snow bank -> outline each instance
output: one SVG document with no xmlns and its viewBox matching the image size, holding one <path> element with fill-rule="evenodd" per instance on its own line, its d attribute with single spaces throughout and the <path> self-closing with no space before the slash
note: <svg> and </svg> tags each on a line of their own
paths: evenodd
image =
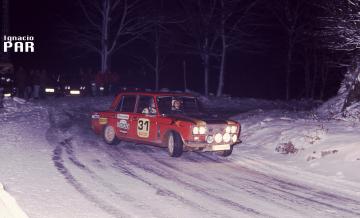
<svg viewBox="0 0 360 218">
<path fill-rule="evenodd" d="M 283 164 L 307 171 L 328 176 L 334 178 L 360 182 L 360 174 L 355 174 L 360 166 L 360 124 L 341 120 L 329 120 L 315 119 L 311 116 L 311 112 L 301 114 L 280 110 L 274 110 L 272 111 L 263 111 L 251 112 L 237 116 L 235 119 L 239 120 L 242 124 L 242 139 L 244 143 L 241 146 L 242 152 L 246 152 L 249 156 L 262 158 L 279 164 Z"/>
<path fill-rule="evenodd" d="M 315 111 L 318 116 L 323 119 L 331 119 L 342 120 L 346 121 L 359 122 L 360 120 L 360 102 L 355 103 L 351 105 L 343 110 L 344 101 L 345 101 L 347 93 L 342 93 L 344 94 L 339 94 L 338 96 L 334 97 L 326 102 L 317 109 Z"/>
<path fill-rule="evenodd" d="M 0 182 L 0 217 L 3 218 L 28 218 L 28 217 L 25 213 L 18 205 L 16 201 L 10 194 L 5 191 L 3 186 Z"/>
<path fill-rule="evenodd" d="M 206 108 L 228 111 L 231 110 L 235 110 L 239 112 L 244 112 L 256 109 L 257 110 L 262 109 L 260 110 L 283 109 L 294 111 L 303 110 L 308 110 L 318 106 L 319 102 L 310 101 L 304 100 L 296 100 L 287 102 L 279 100 L 269 100 L 250 98 L 242 98 L 227 96 L 215 97 L 217 96 L 210 96 L 206 97 L 204 96 L 200 96 L 199 99 L 204 104 Z"/>
</svg>

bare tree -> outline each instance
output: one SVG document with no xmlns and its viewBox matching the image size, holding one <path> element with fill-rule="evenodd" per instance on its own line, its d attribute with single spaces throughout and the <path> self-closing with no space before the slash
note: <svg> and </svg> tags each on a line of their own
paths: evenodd
<svg viewBox="0 0 360 218">
<path fill-rule="evenodd" d="M 291 96 L 291 75 L 293 70 L 292 67 L 295 50 L 296 45 L 304 41 L 306 37 L 305 33 L 309 23 L 305 22 L 304 16 L 307 12 L 306 2 L 303 0 L 276 0 L 271 2 L 271 9 L 276 18 L 281 25 L 283 29 L 286 33 L 287 41 L 286 50 L 285 73 L 285 96 L 286 100 L 289 100 Z"/>
<path fill-rule="evenodd" d="M 115 52 L 142 36 L 148 29 L 149 24 L 142 17 L 138 16 L 137 11 L 140 5 L 140 0 L 86 0 L 88 1 L 78 0 L 79 5 L 86 21 L 85 25 L 72 23 L 65 25 L 64 30 L 68 37 L 65 42 L 75 47 L 82 47 L 85 51 L 97 53 L 100 57 L 101 67 L 101 72 L 104 73 L 110 69 L 110 65 L 111 57 Z"/>
<path fill-rule="evenodd" d="M 346 98 L 344 102 L 343 109 L 344 110 L 353 103 L 360 101 L 360 55 L 359 51 L 360 45 L 360 2 L 356 0 L 346 0 L 342 1 L 331 0 L 327 1 L 323 1 L 321 6 L 325 11 L 325 15 L 321 18 L 323 26 L 321 37 L 326 40 L 323 40 L 325 46 L 336 51 L 346 52 L 350 58 L 348 64 L 350 65 L 344 79 L 343 84 L 347 84 L 341 88 L 347 92 Z"/>
<path fill-rule="evenodd" d="M 254 28 L 254 24 L 251 20 L 252 14 L 251 13 L 253 8 L 257 5 L 259 1 L 235 0 L 219 0 L 220 4 L 218 16 L 219 21 L 218 32 L 219 30 L 221 48 L 220 55 L 220 63 L 218 85 L 217 92 L 217 96 L 221 96 L 223 93 L 224 83 L 224 79 L 226 68 L 226 64 L 227 54 L 229 50 L 234 49 L 243 49 L 249 50 L 249 44 L 253 45 L 251 38 L 250 30 Z"/>
<path fill-rule="evenodd" d="M 153 4 L 151 12 L 147 19 L 149 24 L 150 24 L 148 33 L 142 38 L 151 48 L 152 55 L 145 57 L 140 57 L 140 60 L 149 68 L 154 72 L 155 78 L 155 90 L 159 90 L 160 86 L 160 73 L 164 67 L 167 54 L 164 50 L 170 48 L 169 38 L 170 32 L 168 25 L 174 24 L 178 22 L 178 20 L 172 16 L 165 14 L 163 9 L 164 7 L 164 1 L 162 0 L 157 4 Z"/>
<path fill-rule="evenodd" d="M 323 1 L 322 8 L 326 10 L 326 15 L 320 18 L 323 22 L 322 36 L 327 37 L 325 43 L 327 47 L 336 50 L 350 51 L 350 52 L 360 48 L 360 2 L 357 0 L 346 0 L 342 1 L 330 0 L 328 1 Z"/>
<path fill-rule="evenodd" d="M 218 0 L 182 0 L 180 2 L 186 17 L 184 22 L 179 23 L 178 27 L 179 26 L 183 34 L 187 36 L 183 42 L 176 43 L 181 46 L 182 53 L 194 55 L 199 56 L 202 62 L 204 73 L 204 94 L 207 96 L 209 93 L 209 78 L 211 62 L 211 58 L 218 56 L 216 45 L 216 43 L 219 39 L 219 35 L 217 31 L 218 21 L 217 6 Z"/>
<path fill-rule="evenodd" d="M 166 30 L 163 26 L 163 18 L 159 17 L 155 17 L 151 22 L 153 26 L 149 28 L 149 32 L 148 35 L 144 36 L 143 39 L 150 45 L 152 53 L 154 54 L 146 57 L 136 57 L 134 58 L 138 59 L 154 72 L 155 76 L 155 90 L 159 90 L 160 73 L 162 70 L 164 66 L 165 60 L 165 55 L 161 52 L 161 48 L 163 45 L 162 35 Z"/>
</svg>

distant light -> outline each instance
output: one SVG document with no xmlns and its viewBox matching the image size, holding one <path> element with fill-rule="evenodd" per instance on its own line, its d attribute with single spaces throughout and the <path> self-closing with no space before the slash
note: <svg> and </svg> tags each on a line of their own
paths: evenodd
<svg viewBox="0 0 360 218">
<path fill-rule="evenodd" d="M 55 91 L 55 89 L 51 88 L 46 88 L 45 91 L 47 93 L 54 93 Z"/>
<path fill-rule="evenodd" d="M 5 92 L 4 97 L 11 97 L 11 93 L 6 93 Z"/>
<path fill-rule="evenodd" d="M 79 95 L 80 93 L 80 91 L 78 90 L 71 90 L 70 93 L 72 95 Z"/>
<path fill-rule="evenodd" d="M 99 87 L 100 91 L 103 91 L 104 89 L 104 87 Z"/>
</svg>

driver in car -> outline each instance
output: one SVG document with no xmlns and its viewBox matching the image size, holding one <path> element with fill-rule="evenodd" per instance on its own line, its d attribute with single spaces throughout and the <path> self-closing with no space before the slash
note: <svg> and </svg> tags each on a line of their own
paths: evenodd
<svg viewBox="0 0 360 218">
<path fill-rule="evenodd" d="M 4 107 L 3 104 L 4 93 L 3 92 L 4 89 L 1 87 L 1 83 L 0 85 L 0 108 L 3 108 Z"/>
<path fill-rule="evenodd" d="M 171 110 L 174 111 L 181 111 L 181 101 L 177 99 L 174 99 L 172 102 L 172 106 Z"/>
</svg>

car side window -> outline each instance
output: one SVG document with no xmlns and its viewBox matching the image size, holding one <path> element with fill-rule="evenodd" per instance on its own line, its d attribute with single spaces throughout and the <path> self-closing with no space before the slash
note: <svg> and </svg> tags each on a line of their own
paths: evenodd
<svg viewBox="0 0 360 218">
<path fill-rule="evenodd" d="M 156 114 L 157 111 L 156 110 L 154 99 L 152 96 L 140 96 L 137 107 L 136 113 L 149 114 Z"/>
<path fill-rule="evenodd" d="M 132 95 L 123 95 L 121 99 L 116 111 L 123 112 L 134 112 L 135 105 L 136 101 L 136 96 Z"/>
</svg>

